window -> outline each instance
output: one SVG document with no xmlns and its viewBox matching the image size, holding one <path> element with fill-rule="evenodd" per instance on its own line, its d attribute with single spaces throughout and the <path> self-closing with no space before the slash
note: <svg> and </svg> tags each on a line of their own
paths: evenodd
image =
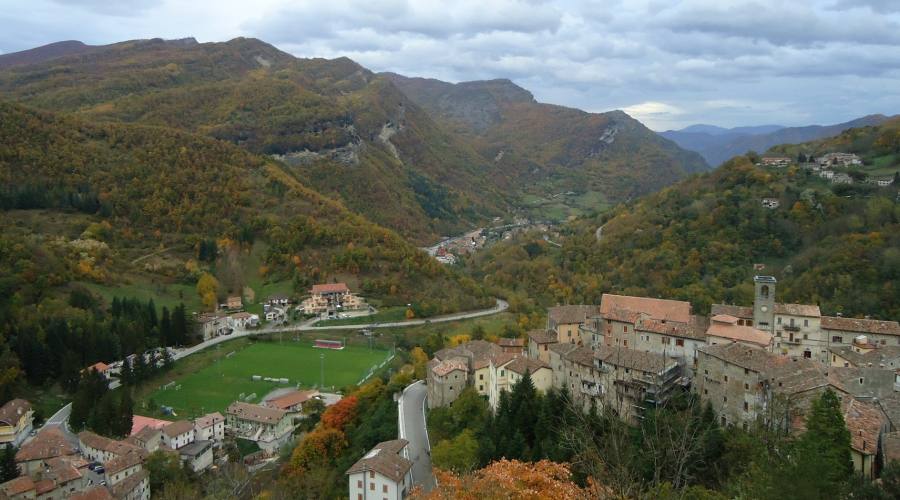
<svg viewBox="0 0 900 500">
<path fill-rule="evenodd" d="M 387 484 L 384 484 L 382 489 L 383 493 L 387 493 L 388 492 L 388 488 Z"/>
<path fill-rule="evenodd" d="M 708 369 L 705 369 L 704 372 L 705 375 L 708 375 L 709 374 Z"/>
<path fill-rule="evenodd" d="M 625 372 L 626 374 L 630 373 L 630 369 L 629 368 L 625 368 Z"/>
<path fill-rule="evenodd" d="M 483 391 L 484 389 L 483 390 L 483 385 L 479 385 L 479 391 Z"/>
<path fill-rule="evenodd" d="M 744 369 L 744 374 L 747 375 L 749 374 L 749 369 L 745 368 Z"/>
<path fill-rule="evenodd" d="M 483 374 L 479 374 L 479 380 L 483 380 Z"/>
<path fill-rule="evenodd" d="M 724 377 L 724 381 L 727 382 L 729 381 L 729 379 L 728 375 L 725 375 Z"/>
<path fill-rule="evenodd" d="M 376 483 L 372 482 L 370 484 L 370 490 L 373 491 L 375 490 L 375 484 Z"/>
<path fill-rule="evenodd" d="M 833 336 L 831 340 L 833 344 L 834 343 L 843 343 L 843 340 L 841 336 Z"/>
<path fill-rule="evenodd" d="M 628 332 L 628 327 L 629 326 L 625 325 L 623 327 L 623 332 L 626 333 Z"/>
<path fill-rule="evenodd" d="M 676 346 L 684 346 L 684 339 L 676 339 Z"/>
<path fill-rule="evenodd" d="M 704 395 L 708 395 L 708 389 L 704 389 Z"/>
<path fill-rule="evenodd" d="M 501 377 L 505 376 L 505 372 L 504 370 L 500 370 L 500 375 Z"/>
<path fill-rule="evenodd" d="M 374 471 L 370 471 L 370 476 L 368 477 L 373 478 L 374 478 Z"/>
<path fill-rule="evenodd" d="M 749 406 L 748 402 L 745 401 L 743 404 L 744 412 L 749 411 Z"/>
<path fill-rule="evenodd" d="M 623 340 L 623 346 L 626 347 L 628 346 L 628 340 L 626 339 L 627 340 Z"/>
<path fill-rule="evenodd" d="M 363 486 L 362 480 L 358 480 L 357 482 L 357 486 L 358 488 L 362 488 Z"/>
<path fill-rule="evenodd" d="M 807 351 L 809 350 L 805 351 L 804 350 L 803 357 L 806 358 L 811 358 L 811 351 Z"/>
<path fill-rule="evenodd" d="M 726 403 L 727 403 L 728 399 L 727 400 L 727 396 L 723 396 L 723 402 Z"/>
<path fill-rule="evenodd" d="M 749 390 L 749 383 L 746 383 L 745 381 L 744 386 L 745 390 Z"/>
<path fill-rule="evenodd" d="M 790 321 L 790 325 L 791 327 L 795 326 L 795 322 L 794 318 L 791 318 Z"/>
<path fill-rule="evenodd" d="M 808 334 L 804 333 L 803 335 L 803 339 L 806 340 L 808 339 Z"/>
<path fill-rule="evenodd" d="M 886 345 L 886 340 L 883 339 L 880 341 L 881 345 Z"/>
<path fill-rule="evenodd" d="M 780 325 L 782 324 L 782 319 L 779 315 L 779 317 L 777 317 L 777 324 Z"/>
<path fill-rule="evenodd" d="M 804 319 L 804 327 L 808 327 L 809 326 L 809 322 L 808 319 Z"/>
<path fill-rule="evenodd" d="M 723 427 L 727 425 L 727 420 L 725 416 L 724 415 L 720 417 L 721 425 L 722 427 L 723 425 Z"/>
</svg>

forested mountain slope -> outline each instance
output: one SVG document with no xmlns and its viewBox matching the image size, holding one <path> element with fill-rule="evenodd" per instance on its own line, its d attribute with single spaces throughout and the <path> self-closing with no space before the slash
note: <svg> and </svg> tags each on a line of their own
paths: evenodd
<svg viewBox="0 0 900 500">
<path fill-rule="evenodd" d="M 500 245 L 475 258 L 475 277 L 520 299 L 528 294 L 546 303 L 596 303 L 604 291 L 691 301 L 703 313 L 714 302 L 746 304 L 752 301 L 753 264 L 765 264 L 764 273 L 778 276 L 780 300 L 820 304 L 824 312 L 895 319 L 900 315 L 900 208 L 897 185 L 880 187 L 860 181 L 850 185 L 834 185 L 803 168 L 759 168 L 747 157 L 737 157 L 710 173 L 696 176 L 597 218 L 578 220 L 567 228 L 568 233 L 559 251 L 536 238 Z M 835 139 L 804 145 L 808 154 L 847 150 L 853 144 L 869 159 L 897 158 L 900 153 L 900 120 L 895 119 L 878 126 L 850 130 Z M 772 210 L 762 205 L 763 198 L 776 198 L 781 206 Z M 867 166 L 859 176 L 870 170 L 877 172 L 885 167 Z"/>
<path fill-rule="evenodd" d="M 180 41 L 146 40 L 125 42 L 39 64 L 14 67 L 0 73 L 0 95 L 46 110 L 72 112 L 90 120 L 136 123 L 188 130 L 236 144 L 254 153 L 278 156 L 311 187 L 325 194 L 338 194 L 350 208 L 419 241 L 426 241 L 445 233 L 457 231 L 502 212 L 506 201 L 499 184 L 485 181 L 491 165 L 463 141 L 447 132 L 413 104 L 386 79 L 377 76 L 348 59 L 298 59 L 256 39 L 236 39 L 226 43 L 197 44 Z"/>
<path fill-rule="evenodd" d="M 455 130 L 470 139 L 484 156 L 493 159 L 496 172 L 526 186 L 537 184 L 543 187 L 553 186 L 563 190 L 591 190 L 601 192 L 611 200 L 620 201 L 664 187 L 691 173 L 704 171 L 709 168 L 698 154 L 681 149 L 672 142 L 659 136 L 623 112 L 589 113 L 580 110 L 537 102 L 531 93 L 508 80 L 477 81 L 454 84 L 431 79 L 409 78 L 394 74 L 386 75 L 414 101 L 434 115 L 452 124 Z"/>
<path fill-rule="evenodd" d="M 387 304 L 415 303 L 423 314 L 475 308 L 492 303 L 476 286 L 443 267 L 393 231 L 380 227 L 311 189 L 280 164 L 227 143 L 168 128 L 120 124 L 90 124 L 83 119 L 33 110 L 16 104 L 0 103 L 0 206 L 3 210 L 0 252 L 0 268 L 4 277 L 2 301 L 8 307 L 39 303 L 57 286 L 76 280 L 114 285 L 128 272 L 151 272 L 154 283 L 184 283 L 192 287 L 204 272 L 219 272 L 229 264 L 215 254 L 241 257 L 255 240 L 266 243 L 260 269 L 249 269 L 249 275 L 261 274 L 270 280 L 291 280 L 300 293 L 311 283 L 337 276 L 352 280 L 370 297 L 383 299 Z M 166 265 L 151 270 L 122 256 L 134 257 L 133 247 L 154 250 L 170 247 L 188 249 L 169 256 Z M 219 288 L 220 300 L 227 293 L 241 293 L 244 284 L 239 277 Z"/>
</svg>

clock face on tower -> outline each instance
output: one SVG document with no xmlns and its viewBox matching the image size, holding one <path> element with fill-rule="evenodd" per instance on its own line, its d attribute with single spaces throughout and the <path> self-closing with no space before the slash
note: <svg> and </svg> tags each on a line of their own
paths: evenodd
<svg viewBox="0 0 900 500">
<path fill-rule="evenodd" d="M 760 308 L 762 312 L 766 312 L 768 311 L 768 307 L 766 306 L 761 306 L 761 308 Z"/>
</svg>

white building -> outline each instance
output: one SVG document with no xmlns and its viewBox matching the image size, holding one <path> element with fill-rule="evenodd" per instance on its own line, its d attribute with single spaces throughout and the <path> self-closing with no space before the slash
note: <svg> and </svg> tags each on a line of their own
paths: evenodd
<svg viewBox="0 0 900 500">
<path fill-rule="evenodd" d="M 163 433 L 165 444 L 173 450 L 177 450 L 195 441 L 195 433 L 194 424 L 187 420 L 180 420 L 167 425 L 161 429 Z"/>
<path fill-rule="evenodd" d="M 225 418 L 220 412 L 215 412 L 197 418 L 194 422 L 195 440 L 205 440 L 217 442 L 223 441 L 225 436 Z"/>
<path fill-rule="evenodd" d="M 407 453 L 406 447 L 409 441 L 400 439 L 380 443 L 347 470 L 350 500 L 363 500 L 380 499 L 399 500 L 405 498 L 409 493 L 412 486 L 412 477 L 410 471 L 413 463 L 406 457 Z"/>
</svg>

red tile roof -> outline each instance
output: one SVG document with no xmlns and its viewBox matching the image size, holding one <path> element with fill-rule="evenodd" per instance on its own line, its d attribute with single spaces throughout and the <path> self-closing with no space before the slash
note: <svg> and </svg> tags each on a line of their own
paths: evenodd
<svg viewBox="0 0 900 500">
<path fill-rule="evenodd" d="M 346 474 L 352 474 L 361 472 L 374 471 L 380 473 L 395 482 L 400 482 L 405 475 L 412 467 L 412 462 L 401 456 L 399 453 L 409 442 L 404 439 L 382 442 L 377 445 L 347 470 Z"/>
<path fill-rule="evenodd" d="M 42 460 L 59 456 L 76 454 L 77 450 L 68 441 L 62 431 L 56 427 L 50 427 L 40 431 L 32 440 L 22 446 L 16 454 L 16 462 L 25 462 L 35 460 Z"/>
<path fill-rule="evenodd" d="M 9 401 L 0 408 L 0 421 L 7 423 L 11 426 L 15 427 L 21 417 L 29 412 L 32 407 L 30 403 L 23 399 L 17 398 Z"/>
<path fill-rule="evenodd" d="M 893 335 L 900 335 L 900 324 L 895 321 L 888 321 L 865 319 L 823 316 L 821 319 L 821 329 L 837 330 L 855 333 L 867 333 Z"/>
<path fill-rule="evenodd" d="M 616 309 L 621 309 L 645 314 L 656 320 L 676 321 L 683 323 L 691 323 L 691 303 L 683 301 L 609 294 L 604 294 L 601 299 L 600 313 L 604 315 Z"/>
<path fill-rule="evenodd" d="M 134 415 L 132 419 L 132 427 L 129 435 L 132 436 L 138 433 L 144 428 L 149 426 L 154 429 L 160 429 L 171 423 L 171 421 L 164 420 L 138 415 Z"/>
<path fill-rule="evenodd" d="M 332 283 L 330 284 L 316 284 L 312 286 L 311 291 L 312 294 L 339 293 L 349 292 L 348 286 L 344 283 Z"/>
<path fill-rule="evenodd" d="M 709 336 L 733 340 L 733 341 L 749 343 L 762 347 L 766 347 L 770 346 L 773 340 L 773 336 L 769 333 L 752 327 L 713 321 L 705 333 Z"/>
<path fill-rule="evenodd" d="M 319 391 L 315 390 L 308 390 L 304 391 L 294 391 L 276 398 L 266 401 L 264 405 L 284 410 L 288 410 L 309 400 L 319 395 Z"/>
<path fill-rule="evenodd" d="M 822 316 L 818 305 L 797 304 L 787 304 L 775 303 L 775 313 L 795 316 L 818 317 Z"/>
<path fill-rule="evenodd" d="M 591 305 L 568 305 L 564 306 L 559 306 L 548 308 L 548 316 L 551 321 L 557 324 L 575 324 L 584 323 L 586 319 L 598 313 L 597 306 Z"/>
</svg>

